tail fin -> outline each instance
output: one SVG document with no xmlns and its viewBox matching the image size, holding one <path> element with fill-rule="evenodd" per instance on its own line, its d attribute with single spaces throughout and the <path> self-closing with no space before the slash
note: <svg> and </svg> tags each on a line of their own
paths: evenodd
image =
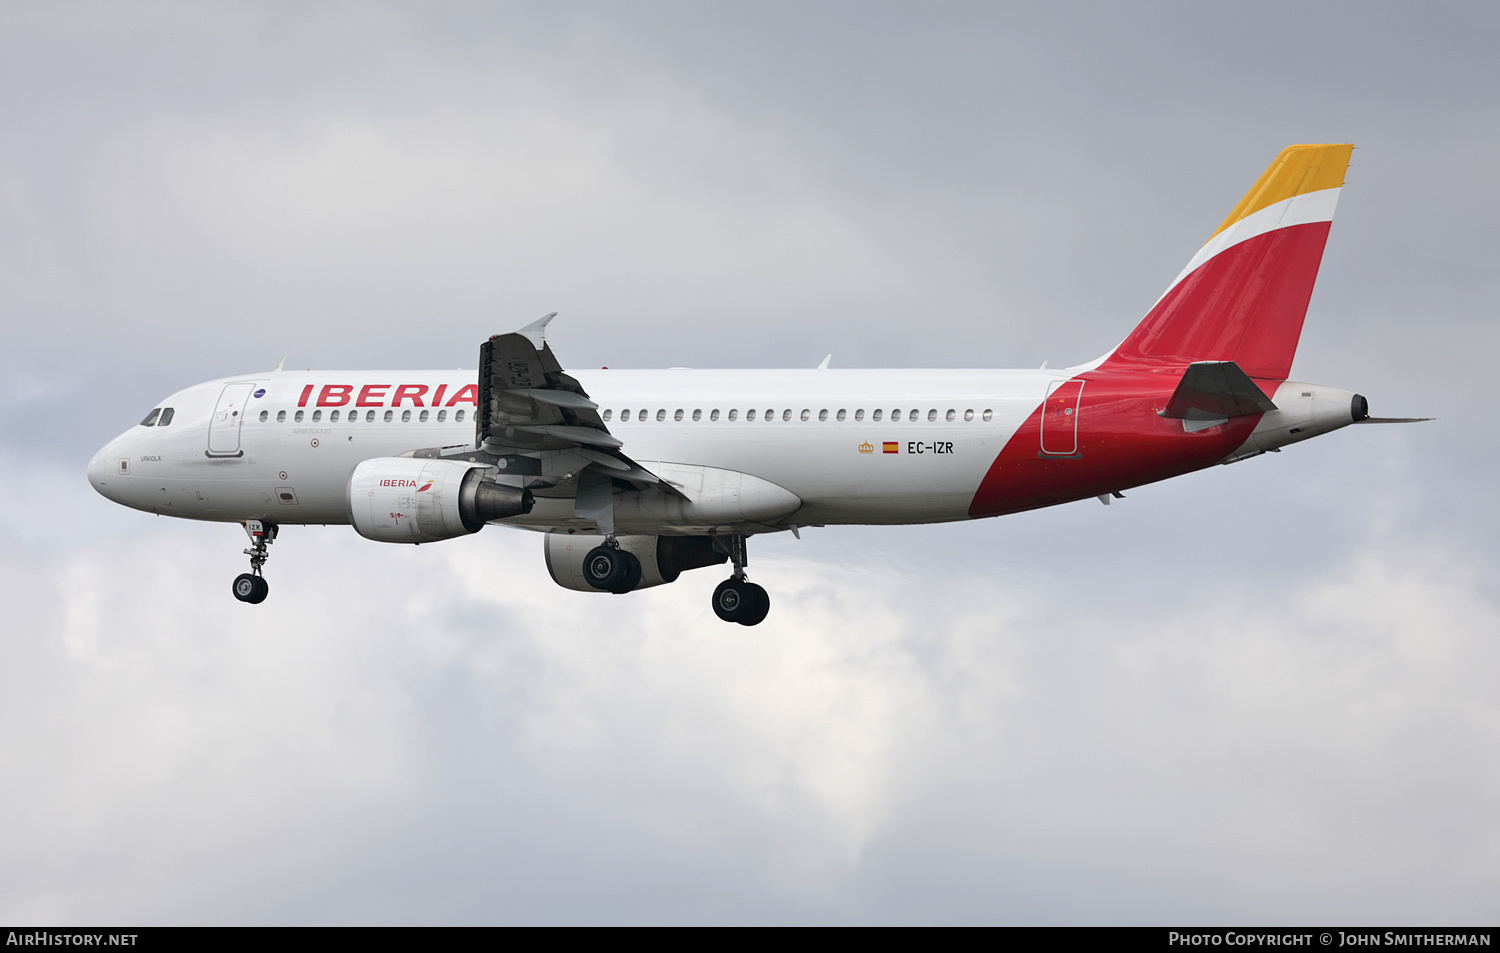
<svg viewBox="0 0 1500 953">
<path fill-rule="evenodd" d="M 1283 150 L 1130 335 L 1097 366 L 1106 368 L 1213 361 L 1235 361 L 1250 377 L 1281 380 L 1288 376 L 1352 149 L 1351 144 L 1294 145 Z"/>
</svg>

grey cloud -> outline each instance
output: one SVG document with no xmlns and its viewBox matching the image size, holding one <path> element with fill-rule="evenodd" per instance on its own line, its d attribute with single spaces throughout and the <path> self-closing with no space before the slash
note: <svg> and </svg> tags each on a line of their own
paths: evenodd
<svg viewBox="0 0 1500 953">
<path fill-rule="evenodd" d="M 1443 552 L 1369 552 L 1338 561 L 1274 592 L 1204 575 L 1158 588 L 1149 613 L 1090 599 L 1095 572 L 1060 553 L 1016 553 L 946 572 L 935 600 L 935 575 L 877 559 L 844 565 L 775 552 L 758 569 L 777 600 L 775 617 L 758 631 L 726 630 L 706 611 L 707 576 L 633 597 L 627 612 L 611 597 L 568 597 L 545 580 L 531 534 L 490 533 L 450 546 L 377 553 L 341 529 L 284 533 L 266 613 L 249 617 L 221 596 L 233 559 L 219 535 L 164 524 L 137 542 L 117 541 L 28 569 L 8 555 L 7 601 L 22 610 L 5 659 L 9 763 L 28 781 L 5 794 L 8 913 L 15 919 L 241 922 L 883 921 L 1308 922 L 1331 916 L 1406 922 L 1493 912 L 1495 777 L 1480 768 L 1500 726 L 1487 686 L 1498 613 L 1482 567 L 1458 564 Z"/>
</svg>

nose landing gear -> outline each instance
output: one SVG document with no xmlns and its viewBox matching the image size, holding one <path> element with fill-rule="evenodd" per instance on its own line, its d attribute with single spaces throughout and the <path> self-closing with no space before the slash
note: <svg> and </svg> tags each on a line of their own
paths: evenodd
<svg viewBox="0 0 1500 953">
<path fill-rule="evenodd" d="M 242 572 L 233 582 L 233 592 L 236 598 L 240 601 L 252 604 L 257 604 L 263 601 L 268 593 L 268 585 L 263 577 Z"/>
<path fill-rule="evenodd" d="M 277 525 L 257 520 L 248 520 L 243 525 L 251 540 L 251 548 L 244 550 L 245 554 L 250 556 L 251 572 L 238 575 L 232 586 L 232 592 L 239 601 L 254 604 L 264 601 L 268 594 L 268 584 L 261 574 L 262 568 L 268 557 L 268 545 L 276 539 Z"/>
<path fill-rule="evenodd" d="M 729 555 L 733 565 L 733 576 L 716 586 L 712 599 L 712 605 L 716 615 L 722 620 L 747 626 L 757 625 L 766 618 L 770 607 L 769 595 L 763 587 L 748 581 L 745 577 L 745 567 L 748 561 L 745 536 L 737 535 L 724 539 L 715 539 L 715 546 Z"/>
</svg>

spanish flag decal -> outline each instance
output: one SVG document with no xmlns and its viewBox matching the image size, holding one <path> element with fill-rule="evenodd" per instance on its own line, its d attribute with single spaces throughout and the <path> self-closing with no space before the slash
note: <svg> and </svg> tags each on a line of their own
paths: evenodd
<svg viewBox="0 0 1500 953">
<path fill-rule="evenodd" d="M 899 442 L 885 441 L 883 444 L 883 452 L 887 454 L 894 454 L 899 452 Z"/>
</svg>

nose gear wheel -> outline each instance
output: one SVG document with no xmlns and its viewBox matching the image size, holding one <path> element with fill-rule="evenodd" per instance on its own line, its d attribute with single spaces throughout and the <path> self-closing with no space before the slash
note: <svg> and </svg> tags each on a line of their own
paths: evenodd
<svg viewBox="0 0 1500 953">
<path fill-rule="evenodd" d="M 268 593 L 268 584 L 263 577 L 249 573 L 241 573 L 234 581 L 232 589 L 234 596 L 240 601 L 252 604 L 258 604 L 264 600 Z"/>
<path fill-rule="evenodd" d="M 246 520 L 243 526 L 253 545 L 243 552 L 250 557 L 251 572 L 239 574 L 233 582 L 232 591 L 237 600 L 251 604 L 260 604 L 268 595 L 268 584 L 262 575 L 262 568 L 269 557 L 268 546 L 277 536 L 277 525 L 259 520 Z"/>
</svg>

